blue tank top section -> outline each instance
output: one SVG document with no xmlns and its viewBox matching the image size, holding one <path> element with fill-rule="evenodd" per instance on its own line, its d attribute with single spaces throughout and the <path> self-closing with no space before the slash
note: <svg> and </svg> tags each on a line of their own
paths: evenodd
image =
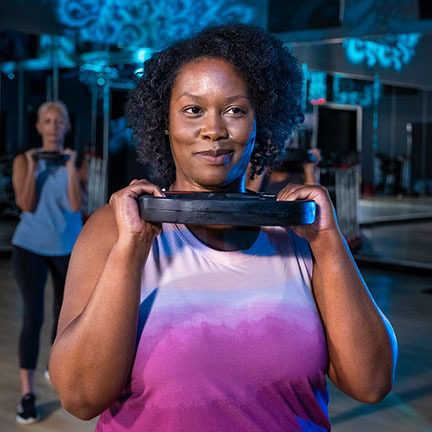
<svg viewBox="0 0 432 432">
<path fill-rule="evenodd" d="M 69 255 L 82 227 L 82 218 L 80 212 L 72 211 L 68 197 L 68 179 L 67 170 L 65 166 L 42 160 L 37 165 L 35 176 L 38 199 L 37 207 L 34 212 L 22 212 L 12 240 L 12 244 L 41 255 L 50 256 L 60 256 Z"/>
</svg>

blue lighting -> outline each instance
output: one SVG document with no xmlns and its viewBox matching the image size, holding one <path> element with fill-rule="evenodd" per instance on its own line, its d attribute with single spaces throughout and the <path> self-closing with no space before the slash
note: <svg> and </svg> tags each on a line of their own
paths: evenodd
<svg viewBox="0 0 432 432">
<path fill-rule="evenodd" d="M 382 91 L 382 86 L 378 74 L 374 74 L 373 91 L 373 132 L 372 147 L 374 154 L 377 152 L 379 144 L 378 139 L 379 122 L 378 107 L 379 101 Z"/>
<path fill-rule="evenodd" d="M 402 67 L 411 61 L 415 54 L 415 49 L 420 39 L 420 33 L 411 33 L 413 34 L 391 35 L 375 40 L 370 40 L 351 38 L 345 40 L 343 44 L 345 49 L 346 55 L 349 61 L 355 64 L 365 63 L 369 67 L 379 66 L 386 69 L 391 68 L 400 71 Z"/>
<path fill-rule="evenodd" d="M 134 74 L 135 76 L 139 78 L 140 77 L 142 76 L 144 72 L 144 68 L 140 67 L 142 68 L 139 68 L 135 69 Z"/>
<path fill-rule="evenodd" d="M 328 75 L 324 72 L 318 71 L 314 71 L 303 69 L 305 73 L 305 79 L 310 82 L 309 86 L 308 97 L 309 101 L 312 100 L 317 100 L 326 99 L 327 87 L 326 79 Z"/>
<path fill-rule="evenodd" d="M 138 50 L 137 50 L 134 56 L 135 58 L 135 62 L 138 63 L 142 63 L 146 60 L 150 58 L 152 54 L 152 51 L 148 49 L 142 48 Z"/>
<path fill-rule="evenodd" d="M 96 81 L 97 85 L 102 86 L 103 86 L 107 83 L 106 82 L 105 78 L 101 77 L 98 77 Z"/>
<path fill-rule="evenodd" d="M 381 94 L 381 86 L 379 81 L 368 83 L 361 81 L 345 78 L 335 74 L 333 81 L 333 101 L 340 104 L 359 105 L 365 108 L 371 106 L 379 101 Z"/>
<path fill-rule="evenodd" d="M 249 1 L 223 0 L 218 1 L 210 0 L 57 0 L 57 15 L 60 22 L 70 28 L 78 30 L 81 39 L 94 42 L 108 44 L 115 44 L 121 48 L 128 47 L 150 46 L 160 48 L 179 38 L 186 36 L 209 25 L 232 22 L 256 23 L 262 20 L 261 6 L 251 6 Z"/>
</svg>

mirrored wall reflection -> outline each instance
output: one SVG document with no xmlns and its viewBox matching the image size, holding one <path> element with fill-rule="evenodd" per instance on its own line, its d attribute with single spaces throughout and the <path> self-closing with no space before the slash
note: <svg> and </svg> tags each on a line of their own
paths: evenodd
<svg viewBox="0 0 432 432">
<path fill-rule="evenodd" d="M 367 183 L 363 183 L 363 193 L 359 208 L 359 214 L 362 231 L 362 255 L 380 261 L 421 268 L 432 268 L 432 111 L 432 93 L 425 90 L 388 85 L 384 85 L 377 113 L 377 140 L 373 154 L 373 179 L 371 188 Z"/>
<path fill-rule="evenodd" d="M 417 88 L 412 82 L 408 85 L 396 84 L 383 75 L 377 65 L 364 74 L 334 72 L 347 68 L 340 54 L 327 56 L 338 59 L 334 66 L 320 69 L 312 65 L 318 56 L 308 48 L 308 55 L 300 56 L 305 77 L 303 108 L 307 118 L 290 145 L 306 150 L 314 146 L 321 150 L 320 182 L 328 187 L 336 206 L 344 234 L 358 256 L 379 261 L 415 262 L 419 265 L 431 265 L 432 175 L 432 85 Z M 134 52 L 95 45 L 70 47 L 62 37 L 40 38 L 39 62 L 15 59 L 15 66 L 1 62 L 0 139 L 0 219 L 13 227 L 19 212 L 13 201 L 11 170 L 13 157 L 19 152 L 40 142 L 34 126 L 37 107 L 46 99 L 57 97 L 65 102 L 70 110 L 72 128 L 65 143 L 89 160 L 89 197 L 86 211 L 90 213 L 105 203 L 109 195 L 136 177 L 151 176 L 151 167 L 143 167 L 136 162 L 134 146 L 124 118 L 124 107 L 128 90 L 133 86 L 134 75 L 153 50 L 146 48 Z M 320 45 L 318 59 L 326 58 L 326 48 Z M 0 230 L 0 244 L 7 244 L 7 235 Z M 35 55 L 30 43 L 27 54 Z M 402 61 L 401 68 L 408 67 Z"/>
<path fill-rule="evenodd" d="M 329 73 L 307 69 L 305 74 L 307 78 L 305 107 L 309 117 L 300 135 L 311 137 L 309 141 L 303 139 L 307 146 L 317 146 L 321 151 L 321 183 L 328 187 L 335 203 L 342 229 L 348 241 L 359 258 L 369 260 L 421 267 L 432 268 L 432 91 L 383 82 L 377 74 L 362 79 L 345 74 Z M 358 173 L 358 178 L 349 178 L 353 171 Z M 357 212 L 353 211 L 357 201 Z"/>
<path fill-rule="evenodd" d="M 0 104 L 0 241 L 0 251 L 10 249 L 10 239 L 19 217 L 20 212 L 15 203 L 12 185 L 12 167 L 15 156 L 19 153 L 34 147 L 41 147 L 41 138 L 36 129 L 37 110 L 40 105 L 47 100 L 53 100 L 54 95 L 65 103 L 69 110 L 71 127 L 65 139 L 65 146 L 76 150 L 78 154 L 77 164 L 81 166 L 91 147 L 91 124 L 89 120 L 92 116 L 91 97 L 88 87 L 79 80 L 79 71 L 78 67 L 60 68 L 55 71 L 51 68 L 30 68 L 18 67 L 12 71 L 0 74 L 1 95 Z"/>
<path fill-rule="evenodd" d="M 133 86 L 136 72 L 142 69 L 143 62 L 151 53 L 150 49 L 127 50 L 111 52 L 108 47 L 89 45 L 86 52 L 75 52 L 72 63 L 65 60 L 62 44 L 54 43 L 48 48 L 41 43 L 38 52 L 22 52 L 23 57 L 0 61 L 0 251 L 10 250 L 10 240 L 19 218 L 20 212 L 14 201 L 12 182 L 12 166 L 15 155 L 42 144 L 35 127 L 38 107 L 46 100 L 59 99 L 65 103 L 70 113 L 71 130 L 66 137 L 65 146 L 72 148 L 78 152 L 79 163 L 85 163 L 88 168 L 88 184 L 87 199 L 82 211 L 86 217 L 106 203 L 110 194 L 129 183 L 132 178 L 147 177 L 147 172 L 136 161 L 136 153 L 124 115 L 127 93 Z M 37 57 L 27 60 L 26 55 Z"/>
</svg>

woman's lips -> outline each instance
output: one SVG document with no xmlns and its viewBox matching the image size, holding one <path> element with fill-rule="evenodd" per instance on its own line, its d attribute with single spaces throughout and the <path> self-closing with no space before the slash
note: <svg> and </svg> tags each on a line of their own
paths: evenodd
<svg viewBox="0 0 432 432">
<path fill-rule="evenodd" d="M 212 151 L 214 150 L 210 150 L 208 151 L 198 152 L 197 155 L 199 157 L 209 164 L 212 165 L 225 165 L 231 160 L 233 152 L 232 150 L 220 150 Z"/>
</svg>

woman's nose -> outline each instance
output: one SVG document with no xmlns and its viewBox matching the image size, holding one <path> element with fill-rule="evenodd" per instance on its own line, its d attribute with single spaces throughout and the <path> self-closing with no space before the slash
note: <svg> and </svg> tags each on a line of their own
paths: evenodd
<svg viewBox="0 0 432 432">
<path fill-rule="evenodd" d="M 228 138 L 229 135 L 226 123 L 221 115 L 216 113 L 212 114 L 209 113 L 203 118 L 203 122 L 201 130 L 201 134 L 202 138 L 213 141 L 215 141 Z"/>
</svg>

